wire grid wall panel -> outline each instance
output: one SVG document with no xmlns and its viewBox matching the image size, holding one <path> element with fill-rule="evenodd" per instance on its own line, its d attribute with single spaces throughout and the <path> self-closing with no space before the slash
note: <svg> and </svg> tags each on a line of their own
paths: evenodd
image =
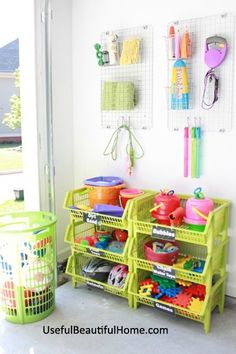
<svg viewBox="0 0 236 354">
<path fill-rule="evenodd" d="M 133 82 L 135 91 L 135 104 L 134 109 L 128 110 L 112 110 L 106 111 L 101 109 L 101 122 L 103 128 L 117 128 L 122 124 L 128 124 L 131 128 L 138 129 L 148 129 L 152 127 L 152 120 L 153 78 L 153 31 L 151 26 L 144 26 L 140 27 L 103 32 L 101 36 L 101 44 L 102 48 L 106 48 L 108 35 L 114 33 L 118 35 L 118 43 L 119 53 L 121 56 L 122 50 L 122 44 L 124 40 L 138 38 L 140 39 L 139 60 L 137 64 L 119 65 L 105 65 L 101 67 L 101 97 L 103 88 L 104 82 Z"/>
<path fill-rule="evenodd" d="M 177 21 L 171 23 L 167 26 L 173 25 L 178 29 L 183 29 L 187 28 L 190 34 L 192 49 L 192 57 L 185 60 L 187 69 L 189 89 L 189 110 L 171 110 L 171 90 L 170 88 L 172 69 L 175 60 L 168 58 L 168 84 L 167 91 L 168 113 L 168 128 L 172 131 L 179 131 L 189 124 L 193 126 L 200 122 L 201 126 L 204 131 L 215 132 L 226 132 L 232 130 L 232 122 L 234 111 L 234 103 L 233 99 L 234 85 L 234 73 L 235 15 L 226 13 L 220 15 Z M 228 51 L 225 59 L 221 65 L 214 70 L 219 79 L 219 99 L 210 110 L 204 110 L 201 105 L 204 88 L 204 78 L 209 68 L 204 61 L 205 44 L 206 38 L 216 35 L 225 38 L 228 44 Z M 208 91 L 206 98 L 209 99 L 210 95 Z"/>
</svg>

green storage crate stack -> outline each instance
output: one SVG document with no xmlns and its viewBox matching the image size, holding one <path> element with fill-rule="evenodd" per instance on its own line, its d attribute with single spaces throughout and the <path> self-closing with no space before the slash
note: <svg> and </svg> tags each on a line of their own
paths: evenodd
<svg viewBox="0 0 236 354">
<path fill-rule="evenodd" d="M 144 256 L 144 244 L 154 238 L 157 225 L 156 221 L 151 217 L 150 212 L 154 204 L 154 193 L 133 202 L 132 209 L 133 237 L 131 242 L 129 255 L 133 262 L 133 271 L 130 277 L 128 290 L 129 294 L 133 296 L 133 307 L 137 308 L 138 304 L 145 304 L 163 311 L 188 318 L 203 323 L 206 334 L 210 329 L 211 312 L 217 305 L 220 313 L 223 313 L 225 292 L 226 268 L 228 236 L 228 219 L 229 201 L 214 199 L 214 209 L 209 215 L 205 229 L 202 233 L 189 229 L 188 224 L 183 224 L 179 227 L 173 227 L 161 225 L 165 230 L 174 231 L 176 240 L 180 248 L 181 256 L 190 255 L 195 259 L 204 261 L 205 265 L 201 273 L 190 270 L 184 269 L 177 264 L 171 266 L 146 260 Z M 148 293 L 143 293 L 139 291 L 140 287 L 139 282 L 151 277 L 157 279 L 153 274 L 161 274 L 161 284 L 172 284 L 173 288 L 177 285 L 190 286 L 192 282 L 194 289 L 202 289 L 202 285 L 205 286 L 205 296 L 204 301 L 192 298 L 191 299 L 193 305 L 186 307 L 185 300 L 179 303 L 168 303 L 160 298 L 153 298 Z M 190 196 L 181 195 L 181 203 L 183 207 Z M 165 239 L 162 235 L 160 238 Z"/>
<path fill-rule="evenodd" d="M 133 210 L 132 206 L 133 200 L 129 200 L 127 203 L 122 217 L 109 216 L 74 208 L 78 205 L 89 206 L 89 196 L 90 188 L 81 188 L 67 193 L 64 204 L 64 208 L 68 210 L 70 214 L 70 223 L 67 228 L 65 238 L 65 242 L 71 245 L 71 255 L 68 261 L 66 272 L 72 277 L 73 286 L 75 287 L 80 283 L 86 284 L 90 287 L 98 288 L 105 291 L 128 299 L 129 305 L 132 306 L 132 300 L 133 296 L 128 294 L 128 287 L 129 279 L 132 268 L 132 262 L 129 262 L 128 255 L 132 238 L 132 224 L 130 221 L 132 216 L 131 211 Z M 113 287 L 105 283 L 93 279 L 87 278 L 82 275 L 82 269 L 83 267 L 91 257 L 96 257 L 101 259 L 105 259 L 115 264 L 126 264 L 129 268 L 129 273 L 126 279 L 125 284 L 122 288 Z M 96 230 L 111 231 L 115 229 L 128 230 L 128 237 L 122 254 L 116 253 L 90 246 L 85 246 L 76 242 L 76 239 L 81 236 L 93 235 Z M 141 197 L 137 197 L 136 199 L 143 198 Z M 149 195 L 147 193 L 143 195 Z"/>
</svg>

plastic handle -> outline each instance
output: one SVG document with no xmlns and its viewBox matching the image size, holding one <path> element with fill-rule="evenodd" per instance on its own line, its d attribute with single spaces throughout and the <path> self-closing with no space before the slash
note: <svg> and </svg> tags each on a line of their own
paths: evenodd
<svg viewBox="0 0 236 354">
<path fill-rule="evenodd" d="M 174 190 L 169 190 L 167 194 L 169 196 L 175 195 L 174 194 Z"/>
<path fill-rule="evenodd" d="M 192 208 L 194 212 L 203 218 L 203 219 L 208 220 L 208 218 L 205 214 L 200 211 L 195 207 L 193 206 Z"/>
<path fill-rule="evenodd" d="M 201 187 L 197 187 L 194 191 L 194 195 L 195 199 L 204 199 L 204 194 L 202 192 L 202 188 Z"/>
<path fill-rule="evenodd" d="M 152 212 L 156 210 L 162 206 L 164 204 L 162 203 L 159 204 L 153 208 L 149 210 L 151 211 L 149 212 Z"/>
</svg>

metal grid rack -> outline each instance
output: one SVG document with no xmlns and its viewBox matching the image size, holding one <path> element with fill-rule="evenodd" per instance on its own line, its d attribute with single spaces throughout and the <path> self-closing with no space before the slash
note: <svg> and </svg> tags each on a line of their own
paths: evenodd
<svg viewBox="0 0 236 354">
<path fill-rule="evenodd" d="M 172 131 L 178 131 L 183 129 L 190 122 L 193 126 L 197 119 L 201 119 L 201 126 L 204 131 L 215 132 L 226 132 L 232 130 L 232 121 L 234 105 L 233 97 L 234 87 L 234 53 L 235 15 L 226 13 L 219 15 L 200 18 L 177 21 L 170 23 L 168 27 L 172 24 L 178 28 L 188 28 L 190 34 L 192 46 L 192 58 L 185 60 L 187 68 L 189 88 L 190 109 L 186 110 L 170 110 L 171 99 L 170 90 L 171 74 L 174 60 L 168 60 L 168 85 L 167 90 L 168 112 L 168 128 Z M 215 35 L 223 36 L 227 41 L 228 45 L 228 52 L 226 58 L 220 67 L 214 70 L 219 78 L 219 99 L 216 103 L 213 108 L 209 110 L 205 110 L 201 108 L 201 104 L 204 87 L 204 78 L 206 73 L 209 69 L 204 62 L 204 48 L 206 38 Z"/>
<path fill-rule="evenodd" d="M 112 33 L 116 33 L 118 36 L 118 44 L 119 52 L 122 53 L 122 44 L 125 39 L 134 38 L 140 38 L 139 61 L 137 64 L 121 65 L 105 65 L 101 67 L 101 96 L 104 82 L 110 81 L 115 82 L 131 82 L 134 84 L 135 94 L 134 93 L 136 103 L 133 110 L 108 110 L 110 111 L 101 110 L 101 124 L 103 128 L 116 128 L 122 124 L 127 124 L 136 129 L 148 129 L 152 127 L 152 91 L 153 69 L 153 31 L 151 26 L 144 26 L 140 27 L 103 32 L 101 36 L 101 46 L 106 49 L 107 40 L 107 36 Z"/>
</svg>

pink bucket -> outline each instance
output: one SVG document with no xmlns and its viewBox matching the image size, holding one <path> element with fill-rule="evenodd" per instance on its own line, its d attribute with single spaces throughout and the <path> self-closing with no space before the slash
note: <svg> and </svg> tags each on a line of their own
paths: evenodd
<svg viewBox="0 0 236 354">
<path fill-rule="evenodd" d="M 199 199 L 195 199 L 193 196 L 192 198 L 188 199 L 186 205 L 186 217 L 185 215 L 184 221 L 189 224 L 200 225 L 204 225 L 207 223 L 207 219 L 209 214 L 214 208 L 214 204 L 212 200 L 208 198 Z"/>
<path fill-rule="evenodd" d="M 144 194 L 144 191 L 137 189 L 122 189 L 120 192 L 120 204 L 124 209 L 128 201 L 129 200 L 141 195 Z"/>
</svg>

